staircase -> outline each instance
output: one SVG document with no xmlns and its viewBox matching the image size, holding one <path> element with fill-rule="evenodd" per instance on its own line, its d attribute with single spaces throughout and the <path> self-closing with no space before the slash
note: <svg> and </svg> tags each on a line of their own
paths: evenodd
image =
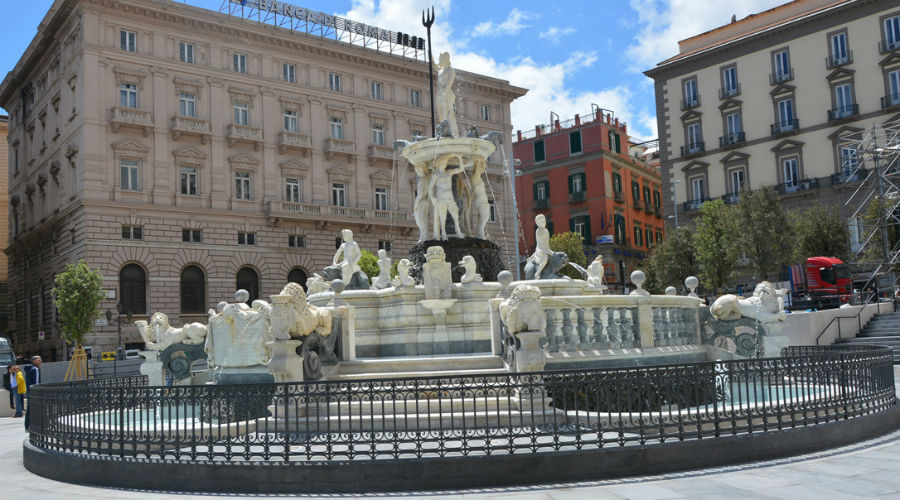
<svg viewBox="0 0 900 500">
<path fill-rule="evenodd" d="M 876 345 L 880 345 L 891 346 L 893 353 L 893 360 L 894 364 L 900 364 L 900 312 L 892 312 L 894 313 L 877 314 L 868 322 L 860 333 L 854 338 L 838 339 L 835 344 Z"/>
<path fill-rule="evenodd" d="M 463 376 L 483 374 L 504 375 L 508 373 L 501 356 L 487 355 L 476 355 L 380 358 L 351 361 L 345 361 L 339 364 L 339 371 L 328 379 L 338 381 L 368 379 L 401 378 L 437 376 L 451 376 L 456 375 Z"/>
</svg>

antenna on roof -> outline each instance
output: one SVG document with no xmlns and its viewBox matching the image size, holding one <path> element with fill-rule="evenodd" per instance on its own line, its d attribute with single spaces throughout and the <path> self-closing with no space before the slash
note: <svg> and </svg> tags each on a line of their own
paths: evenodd
<svg viewBox="0 0 900 500">
<path fill-rule="evenodd" d="M 732 19 L 731 17 L 731 22 L 732 24 L 736 23 L 737 19 L 736 21 L 736 15 L 733 14 Z"/>
</svg>

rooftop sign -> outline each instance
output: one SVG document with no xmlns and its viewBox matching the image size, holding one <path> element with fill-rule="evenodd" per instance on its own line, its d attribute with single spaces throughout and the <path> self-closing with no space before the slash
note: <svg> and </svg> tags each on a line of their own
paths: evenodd
<svg viewBox="0 0 900 500">
<path fill-rule="evenodd" d="M 415 59 L 425 58 L 425 38 L 388 30 L 297 6 L 276 0 L 224 0 L 220 11 L 236 16 L 282 27 L 295 31 L 378 50 Z"/>
</svg>

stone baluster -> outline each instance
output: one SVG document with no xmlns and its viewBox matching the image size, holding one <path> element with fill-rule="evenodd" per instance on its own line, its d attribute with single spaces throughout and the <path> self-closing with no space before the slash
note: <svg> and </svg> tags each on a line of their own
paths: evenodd
<svg viewBox="0 0 900 500">
<path fill-rule="evenodd" d="M 594 309 L 586 309 L 580 311 L 579 323 L 580 327 L 583 326 L 583 344 L 582 349 L 591 349 L 596 348 L 594 328 Z"/>
<path fill-rule="evenodd" d="M 615 308 L 609 308 L 607 311 L 607 329 L 609 337 L 610 347 L 613 348 L 618 348 L 622 347 L 622 337 L 619 323 L 620 319 L 619 317 L 619 310 Z"/>
<path fill-rule="evenodd" d="M 572 333 L 574 328 L 570 319 L 570 314 L 571 309 L 561 309 L 558 311 L 561 315 L 562 325 L 561 327 L 563 339 L 563 349 L 567 351 L 573 350 Z"/>
<path fill-rule="evenodd" d="M 609 339 L 607 334 L 604 329 L 603 321 L 602 319 L 605 313 L 605 308 L 592 308 L 592 321 L 593 325 L 591 341 L 594 348 L 599 348 L 604 349 L 609 347 Z"/>
<path fill-rule="evenodd" d="M 665 309 L 660 307 L 652 307 L 653 329 L 654 346 L 658 347 L 665 345 L 666 329 L 667 331 L 668 326 L 665 315 Z"/>
<path fill-rule="evenodd" d="M 548 342 L 547 348 L 549 352 L 558 352 L 560 345 L 560 334 L 555 319 L 556 310 L 549 308 L 544 310 L 546 318 L 546 330 Z"/>
<path fill-rule="evenodd" d="M 622 332 L 622 346 L 625 348 L 635 347 L 636 342 L 635 331 L 635 322 L 630 309 L 622 308 L 620 311 L 620 328 Z"/>
<path fill-rule="evenodd" d="M 639 308 L 635 307 L 629 309 L 630 316 L 632 321 L 631 322 L 633 345 L 635 347 L 642 347 L 641 335 L 640 334 L 640 329 Z"/>
<path fill-rule="evenodd" d="M 684 308 L 681 310 L 682 314 L 682 320 L 684 327 L 682 338 L 684 344 L 689 344 L 700 343 L 700 340 L 697 321 L 697 313 L 696 309 Z"/>
<path fill-rule="evenodd" d="M 673 307 L 666 307 L 664 313 L 666 325 L 665 345 L 669 346 L 673 345 L 677 345 L 677 338 L 679 334 L 679 326 L 677 308 Z"/>
<path fill-rule="evenodd" d="M 588 323 L 592 323 L 592 321 L 586 321 L 586 316 L 590 318 L 590 310 L 579 308 L 576 312 L 578 343 L 579 350 L 587 350 L 591 348 L 590 339 L 588 331 Z"/>
</svg>

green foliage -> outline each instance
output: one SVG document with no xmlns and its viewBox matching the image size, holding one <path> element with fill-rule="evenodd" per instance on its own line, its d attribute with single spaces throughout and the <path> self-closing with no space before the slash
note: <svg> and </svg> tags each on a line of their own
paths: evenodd
<svg viewBox="0 0 900 500">
<path fill-rule="evenodd" d="M 682 289 L 685 277 L 699 274 L 699 268 L 695 256 L 692 227 L 682 226 L 667 233 L 662 243 L 653 248 L 649 256 L 644 262 L 644 271 L 648 278 L 643 287 L 654 294 L 663 294 L 666 287 L 671 286 Z"/>
<path fill-rule="evenodd" d="M 791 251 L 790 224 L 776 197 L 775 190 L 767 186 L 757 190 L 741 192 L 736 209 L 740 226 L 739 243 L 749 259 L 755 280 L 762 281 L 777 273 L 783 266 L 790 263 Z"/>
<path fill-rule="evenodd" d="M 884 261 L 883 237 L 880 231 L 885 231 L 889 248 L 894 248 L 900 238 L 900 225 L 896 224 L 896 219 L 889 213 L 892 206 L 891 200 L 875 197 L 869 204 L 863 216 L 863 239 L 874 231 L 878 231 L 869 241 L 863 253 L 864 259 L 869 262 L 880 262 Z"/>
<path fill-rule="evenodd" d="M 68 264 L 63 272 L 56 275 L 55 280 L 56 285 L 52 291 L 58 312 L 58 322 L 64 339 L 69 343 L 82 344 L 86 333 L 90 331 L 94 321 L 100 314 L 99 305 L 105 294 L 102 288 L 102 276 L 96 271 L 90 268 L 83 259 L 74 264 Z"/>
<path fill-rule="evenodd" d="M 568 257 L 569 262 L 577 264 L 582 267 L 586 267 L 587 261 L 584 251 L 583 244 L 583 240 L 580 234 L 572 232 L 566 232 L 552 235 L 549 243 L 551 250 L 564 252 Z M 567 265 L 560 270 L 560 274 L 576 279 L 584 279 L 583 275 L 573 267 Z"/>
<path fill-rule="evenodd" d="M 369 251 L 362 249 L 360 258 L 358 264 L 363 272 L 367 274 L 370 280 L 375 280 L 380 273 L 377 262 L 378 259 L 376 255 Z"/>
<path fill-rule="evenodd" d="M 817 256 L 823 256 L 836 257 L 846 262 L 850 253 L 848 244 L 849 236 L 848 229 L 837 208 L 823 206 L 817 202 L 802 212 L 794 216 L 792 222 L 794 241 L 793 263 L 805 263 L 807 258 Z"/>
<path fill-rule="evenodd" d="M 739 239 L 739 233 L 740 229 L 736 221 L 737 217 L 732 206 L 728 206 L 720 199 L 703 203 L 694 230 L 693 240 L 696 251 L 696 258 L 700 269 L 699 277 L 705 286 L 716 292 L 727 282 L 736 266 L 740 254 Z"/>
</svg>

